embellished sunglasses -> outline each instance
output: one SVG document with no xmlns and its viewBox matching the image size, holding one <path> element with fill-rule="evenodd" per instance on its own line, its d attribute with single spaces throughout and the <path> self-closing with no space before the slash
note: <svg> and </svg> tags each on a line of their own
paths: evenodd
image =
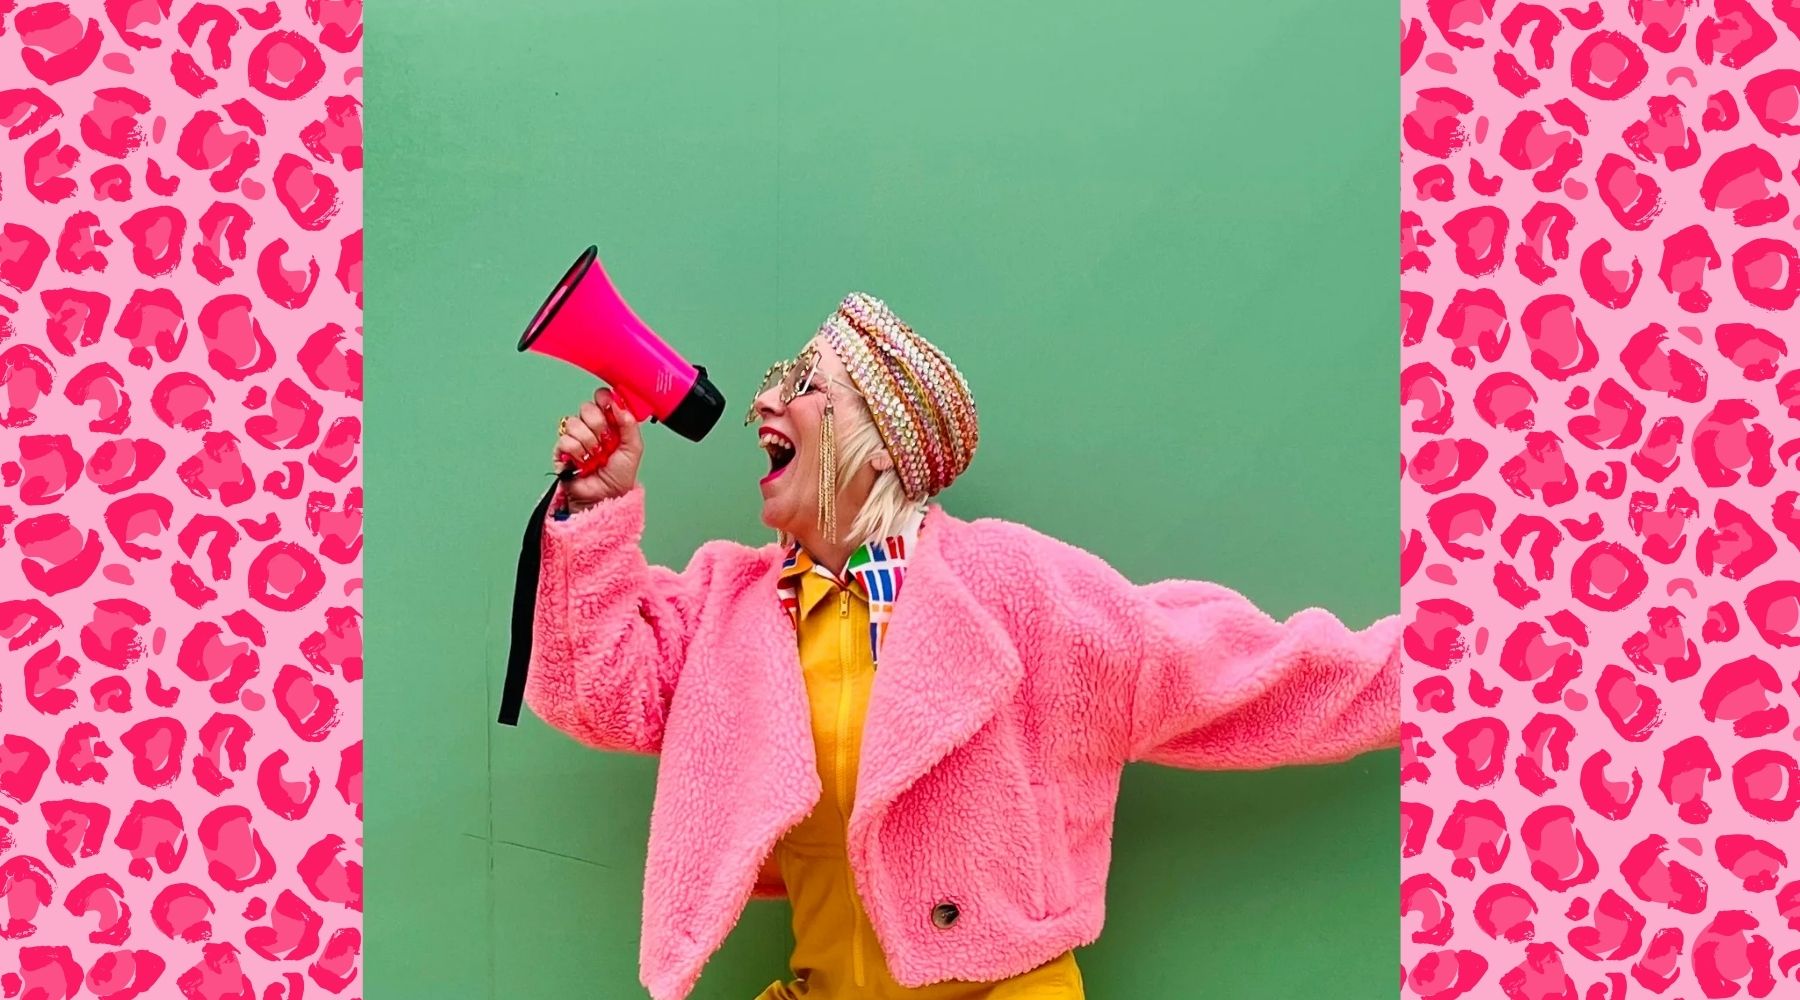
<svg viewBox="0 0 1800 1000">
<path fill-rule="evenodd" d="M 745 426 L 753 424 L 759 416 L 757 401 L 772 388 L 780 387 L 778 398 L 784 408 L 796 398 L 819 388 L 827 381 L 837 385 L 860 397 L 864 395 L 856 387 L 835 379 L 823 378 L 819 373 L 821 356 L 816 346 L 809 345 L 795 358 L 777 362 L 767 370 L 746 414 Z"/>
</svg>

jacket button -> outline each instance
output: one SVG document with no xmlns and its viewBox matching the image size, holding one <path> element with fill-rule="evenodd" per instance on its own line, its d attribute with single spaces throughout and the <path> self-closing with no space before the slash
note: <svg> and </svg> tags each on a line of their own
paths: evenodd
<svg viewBox="0 0 1800 1000">
<path fill-rule="evenodd" d="M 933 908 L 931 916 L 934 926 L 940 929 L 946 929 L 955 924 L 961 914 L 955 904 L 947 903 L 942 903 Z"/>
</svg>

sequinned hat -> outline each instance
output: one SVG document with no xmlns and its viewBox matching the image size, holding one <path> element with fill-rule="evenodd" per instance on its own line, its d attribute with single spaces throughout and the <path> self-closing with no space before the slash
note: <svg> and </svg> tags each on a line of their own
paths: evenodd
<svg viewBox="0 0 1800 1000">
<path fill-rule="evenodd" d="M 868 403 L 874 423 L 897 468 L 907 499 L 918 501 L 941 493 L 970 466 L 978 441 L 977 411 L 965 378 L 944 353 L 901 321 L 883 301 L 861 292 L 851 292 L 822 324 L 818 333 L 833 349 Z"/>
</svg>

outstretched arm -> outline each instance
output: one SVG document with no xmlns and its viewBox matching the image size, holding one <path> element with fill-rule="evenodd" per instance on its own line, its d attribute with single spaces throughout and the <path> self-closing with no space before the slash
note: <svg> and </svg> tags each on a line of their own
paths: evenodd
<svg viewBox="0 0 1800 1000">
<path fill-rule="evenodd" d="M 1279 622 L 1231 588 L 1208 582 L 1178 579 L 1136 586 L 1098 556 L 1020 525 L 992 521 L 987 523 L 1010 539 L 994 549 L 1009 579 L 1032 581 L 1031 615 L 1020 631 L 1037 655 L 1078 665 L 1094 693 L 1092 724 L 1103 727 L 1107 743 L 1124 759 L 1197 769 L 1253 769 L 1295 764 L 1335 762 L 1398 743 L 1401 622 L 1396 614 L 1355 632 L 1327 611 L 1308 607 Z"/>
<path fill-rule="evenodd" d="M 1398 745 L 1401 619 L 1395 614 L 1355 632 L 1326 610 L 1308 607 L 1279 622 L 1236 592 L 1214 583 L 1168 581 L 1131 589 L 1129 603 L 1141 623 L 1143 648 L 1135 682 L 1130 728 L 1130 759 L 1195 769 L 1249 769 L 1339 762 L 1371 750 Z"/>
</svg>

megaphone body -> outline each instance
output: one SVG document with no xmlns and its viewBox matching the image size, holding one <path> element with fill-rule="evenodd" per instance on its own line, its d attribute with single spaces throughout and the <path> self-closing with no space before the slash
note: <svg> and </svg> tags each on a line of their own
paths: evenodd
<svg viewBox="0 0 1800 1000">
<path fill-rule="evenodd" d="M 637 420 L 658 422 L 690 440 L 698 441 L 711 431 L 723 410 L 725 400 L 708 379 L 704 368 L 689 363 L 640 319 L 622 299 L 597 259 L 597 248 L 591 245 L 581 254 L 550 293 L 518 341 L 518 349 L 557 358 L 584 369 L 602 379 Z M 617 445 L 617 435 L 610 435 L 581 462 L 572 471 L 585 474 L 603 465 Z"/>
<path fill-rule="evenodd" d="M 545 300 L 518 341 L 517 349 L 559 358 L 601 378 L 638 421 L 654 420 L 694 442 L 706 437 L 723 411 L 725 400 L 708 379 L 704 368 L 690 364 L 643 323 L 620 297 L 597 260 L 597 249 L 591 245 L 581 254 Z M 557 488 L 553 487 L 542 497 L 526 528 L 518 564 L 511 629 L 512 638 L 499 716 L 501 724 L 516 725 L 522 703 L 531 649 L 543 523 Z M 615 431 L 602 438 L 599 448 L 582 457 L 571 457 L 558 476 L 561 481 L 602 468 L 619 443 Z"/>
</svg>

